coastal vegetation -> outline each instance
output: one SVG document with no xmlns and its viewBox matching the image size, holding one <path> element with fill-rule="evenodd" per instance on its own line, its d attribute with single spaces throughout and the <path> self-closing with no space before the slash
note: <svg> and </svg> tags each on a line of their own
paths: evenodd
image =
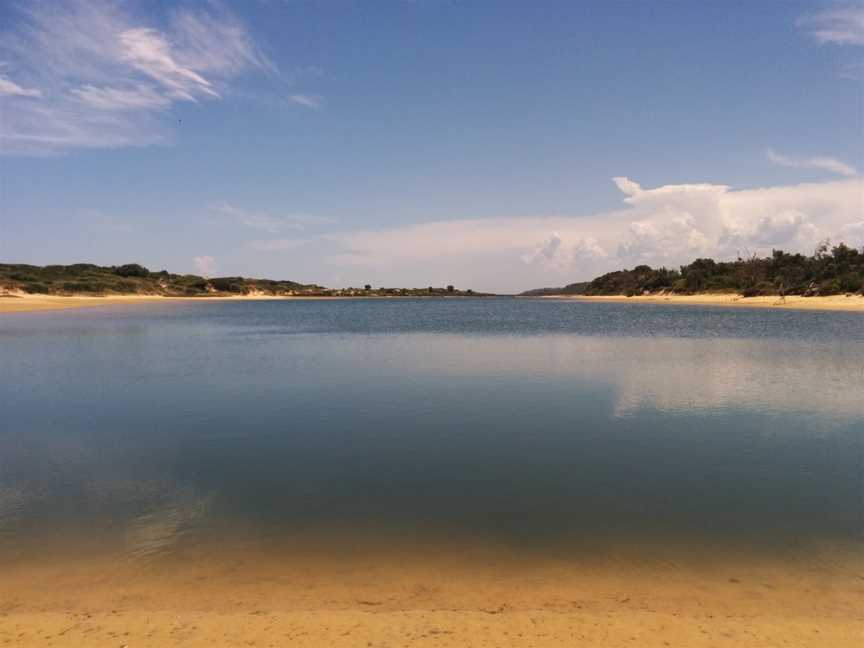
<svg viewBox="0 0 864 648">
<path fill-rule="evenodd" d="M 607 273 L 588 282 L 573 283 L 560 288 L 545 288 L 528 291 L 522 295 L 582 295 L 589 296 L 663 294 L 735 293 L 748 297 L 778 295 L 824 296 L 861 293 L 864 288 L 864 250 L 858 250 L 841 243 L 832 247 L 828 242 L 822 242 L 811 256 L 775 250 L 767 257 L 751 256 L 730 261 L 718 261 L 708 258 L 700 258 L 676 270 L 664 267 L 654 268 L 647 265 Z"/>
<path fill-rule="evenodd" d="M 102 266 L 84 263 L 79 264 L 38 266 L 25 264 L 0 264 L 0 293 L 22 293 L 64 296 L 153 295 L 177 297 L 261 295 L 272 296 L 319 296 L 323 297 L 364 296 L 471 296 L 480 294 L 470 290 L 457 290 L 453 286 L 417 288 L 374 288 L 368 284 L 361 288 L 330 289 L 314 284 L 303 284 L 293 281 L 249 278 L 236 276 L 211 278 L 190 274 L 174 274 L 165 270 L 151 271 L 142 265 L 133 263 L 117 266 Z"/>
</svg>

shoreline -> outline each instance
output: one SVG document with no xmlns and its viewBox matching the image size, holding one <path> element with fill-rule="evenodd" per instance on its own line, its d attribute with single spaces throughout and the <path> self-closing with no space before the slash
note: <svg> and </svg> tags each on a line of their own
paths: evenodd
<svg viewBox="0 0 864 648">
<path fill-rule="evenodd" d="M 100 296 L 67 296 L 36 294 L 16 294 L 14 295 L 0 295 L 0 313 L 29 312 L 63 310 L 115 305 L 133 305 L 177 302 L 226 300 L 230 301 L 249 300 L 294 299 L 294 297 L 283 297 L 263 295 L 257 296 L 194 297 L 179 297 L 156 295 L 122 295 Z"/>
<path fill-rule="evenodd" d="M 622 303 L 713 306 L 801 310 L 864 312 L 864 296 L 858 295 L 847 296 L 843 295 L 807 297 L 797 296 L 788 296 L 781 300 L 780 296 L 767 296 L 743 297 L 737 294 L 699 294 L 695 295 L 641 295 L 629 297 L 622 295 L 598 296 L 576 295 L 540 295 L 539 299 L 562 300 L 607 303 Z"/>
<path fill-rule="evenodd" d="M 235 295 L 213 296 L 192 296 L 191 297 L 154 295 L 65 296 L 37 294 L 0 295 L 0 314 L 63 310 L 118 305 L 135 305 L 183 302 L 252 301 L 298 301 L 312 300 L 329 301 L 363 299 L 459 299 L 463 296 L 433 295 L 429 296 L 389 295 L 326 296 L 308 295 Z"/>
<path fill-rule="evenodd" d="M 325 301 L 363 299 L 456 299 L 463 298 L 443 295 L 425 296 L 420 297 L 392 295 L 324 296 L 237 295 L 188 297 L 155 295 L 67 296 L 36 294 L 9 294 L 0 296 L 0 314 L 63 310 L 118 305 L 134 305 L 182 302 L 319 300 Z M 789 296 L 782 300 L 777 296 L 742 297 L 735 294 L 699 294 L 695 295 L 644 295 L 628 297 L 622 295 L 600 296 L 570 295 L 515 296 L 519 299 L 533 299 L 612 303 L 715 306 L 823 311 L 864 312 L 864 296 L 858 295 L 847 296 L 843 295 L 807 297 Z M 506 298 L 510 295 L 498 295 Z"/>
</svg>

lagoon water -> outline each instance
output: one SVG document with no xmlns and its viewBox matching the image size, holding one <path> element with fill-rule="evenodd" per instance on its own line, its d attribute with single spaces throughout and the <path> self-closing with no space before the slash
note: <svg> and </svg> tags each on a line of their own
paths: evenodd
<svg viewBox="0 0 864 648">
<path fill-rule="evenodd" d="M 274 548 L 302 537 L 342 550 L 353 542 L 495 544 L 519 552 L 577 558 L 616 548 L 623 552 L 661 546 L 697 552 L 808 552 L 814 547 L 861 547 L 864 461 L 864 319 L 858 314 L 684 306 L 607 304 L 525 299 L 369 300 L 190 303 L 86 309 L 73 312 L 18 314 L 0 319 L 0 555 L 2 562 L 60 560 L 59 555 L 82 554 L 151 561 L 235 540 Z"/>
</svg>

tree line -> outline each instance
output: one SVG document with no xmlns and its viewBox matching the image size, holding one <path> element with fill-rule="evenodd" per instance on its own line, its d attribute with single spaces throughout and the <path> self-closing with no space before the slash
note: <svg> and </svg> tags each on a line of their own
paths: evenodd
<svg viewBox="0 0 864 648">
<path fill-rule="evenodd" d="M 833 246 L 827 241 L 820 244 L 811 256 L 774 249 L 769 257 L 753 255 L 726 262 L 719 262 L 709 258 L 700 258 L 676 270 L 663 267 L 653 268 L 647 265 L 607 273 L 588 282 L 573 283 L 559 289 L 542 289 L 528 292 L 532 294 L 634 295 L 670 292 L 683 294 L 706 293 L 736 293 L 746 296 L 771 295 L 793 295 L 814 296 L 861 293 L 864 286 L 864 249 L 859 250 L 842 243 Z"/>
</svg>

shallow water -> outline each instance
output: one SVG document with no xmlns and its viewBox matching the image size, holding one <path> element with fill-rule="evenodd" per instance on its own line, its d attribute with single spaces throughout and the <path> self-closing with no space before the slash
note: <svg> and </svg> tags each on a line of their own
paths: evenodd
<svg viewBox="0 0 864 648">
<path fill-rule="evenodd" d="M 318 546 L 382 542 L 487 544 L 567 558 L 660 547 L 706 553 L 741 548 L 768 555 L 828 546 L 859 547 L 863 537 L 862 482 L 864 471 L 864 319 L 860 314 L 655 305 L 602 304 L 520 299 L 183 302 L 179 303 L 12 315 L 0 318 L 0 559 L 14 561 L 75 551 L 136 560 L 169 557 L 238 538 L 269 548 L 311 537 Z"/>
</svg>

